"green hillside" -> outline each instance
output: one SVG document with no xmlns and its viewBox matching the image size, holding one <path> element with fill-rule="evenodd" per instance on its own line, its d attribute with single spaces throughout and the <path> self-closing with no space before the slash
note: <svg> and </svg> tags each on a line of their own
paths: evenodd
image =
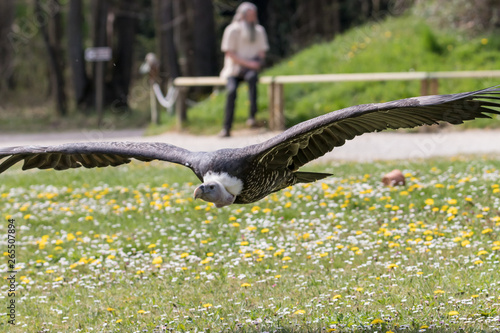
<svg viewBox="0 0 500 333">
<path fill-rule="evenodd" d="M 351 30 L 337 37 L 332 42 L 316 44 L 275 66 L 264 71 L 261 75 L 277 75 L 376 72 L 485 70 L 500 68 L 500 36 L 494 34 L 472 38 L 468 38 L 455 32 L 431 28 L 423 19 L 407 15 L 365 25 Z M 420 81 L 398 81 L 394 82 L 372 82 L 304 84 L 285 85 L 285 109 L 286 125 L 290 126 L 307 119 L 335 110 L 357 104 L 388 101 L 418 95 L 420 91 Z M 221 92 L 212 96 L 189 110 L 187 124 L 189 131 L 199 133 L 214 133 L 219 130 L 222 121 L 225 93 Z M 478 79 L 440 80 L 439 93 L 453 93 L 478 89 L 498 84 L 500 80 Z M 246 85 L 242 85 L 239 92 L 235 121 L 235 128 L 243 128 L 248 112 Z M 259 86 L 259 120 L 267 120 L 267 86 Z M 470 127 L 500 127 L 500 120 L 475 121 Z M 170 127 L 174 120 L 170 119 Z"/>
</svg>

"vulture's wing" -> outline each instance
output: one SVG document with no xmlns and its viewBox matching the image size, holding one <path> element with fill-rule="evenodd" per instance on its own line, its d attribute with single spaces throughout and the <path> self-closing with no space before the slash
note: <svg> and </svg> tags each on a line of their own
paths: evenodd
<svg viewBox="0 0 500 333">
<path fill-rule="evenodd" d="M 192 169 L 195 168 L 198 154 L 179 147 L 164 143 L 113 142 L 92 142 L 90 143 L 79 143 L 65 144 L 45 147 L 39 146 L 25 146 L 6 148 L 0 148 L 0 173 L 4 172 L 8 168 L 20 161 L 24 161 L 23 170 L 34 168 L 64 170 L 70 168 L 77 168 L 82 166 L 88 168 L 111 166 L 116 166 L 130 162 L 132 158 L 143 161 L 161 160 L 184 165 Z"/>
<path fill-rule="evenodd" d="M 487 113 L 500 115 L 499 111 L 490 108 L 500 108 L 500 88 L 493 87 L 474 92 L 446 95 L 425 96 L 405 99 L 384 103 L 360 105 L 347 108 L 326 114 L 301 123 L 272 138 L 265 142 L 253 146 L 252 149 L 258 161 L 270 168 L 278 168 L 287 167 L 292 170 L 296 170 L 305 164 L 344 144 L 344 142 L 364 133 L 380 131 L 387 129 L 410 128 L 426 124 L 430 125 L 443 121 L 455 124 L 459 124 L 466 120 L 478 118 L 490 118 Z"/>
</svg>

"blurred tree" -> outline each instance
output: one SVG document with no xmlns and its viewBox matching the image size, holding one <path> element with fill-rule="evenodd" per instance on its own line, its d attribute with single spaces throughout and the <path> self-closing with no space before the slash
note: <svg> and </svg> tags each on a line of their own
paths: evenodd
<svg viewBox="0 0 500 333">
<path fill-rule="evenodd" d="M 89 81 L 85 68 L 85 64 L 83 44 L 84 37 L 83 34 L 83 24 L 84 20 L 82 8 L 82 0 L 70 0 L 66 26 L 67 28 L 67 37 L 69 60 L 71 71 L 71 76 L 73 85 L 74 97 L 78 108 L 83 108 L 86 103 L 87 92 L 90 88 Z"/>
<path fill-rule="evenodd" d="M 4 0 L 0 2 L 0 91 L 2 91 L 13 88 L 13 79 L 12 81 L 13 66 L 12 61 L 13 47 L 9 39 L 9 35 L 12 31 L 12 27 L 15 16 L 15 0 Z"/>
<path fill-rule="evenodd" d="M 173 79 L 181 75 L 178 61 L 177 50 L 174 39 L 174 17 L 172 0 L 153 0 L 153 10 L 154 14 L 157 48 L 158 57 L 160 62 L 160 77 L 165 81 L 169 79 Z"/>
<path fill-rule="evenodd" d="M 62 116 L 67 115 L 67 100 L 65 90 L 65 85 L 64 74 L 65 66 L 64 57 L 61 45 L 62 33 L 61 6 L 58 0 L 51 0 L 43 2 L 40 0 L 35 0 L 35 13 L 37 22 L 40 28 L 41 33 L 48 52 L 50 73 L 51 94 L 55 96 L 58 113 Z"/>
</svg>

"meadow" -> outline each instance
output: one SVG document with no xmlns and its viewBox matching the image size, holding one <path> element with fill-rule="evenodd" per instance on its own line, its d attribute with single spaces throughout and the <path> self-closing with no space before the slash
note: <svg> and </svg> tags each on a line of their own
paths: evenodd
<svg viewBox="0 0 500 333">
<path fill-rule="evenodd" d="M 2 282 L 0 331 L 7 332 L 254 332 L 490 332 L 500 330 L 500 236 L 500 161 L 499 157 L 472 156 L 416 161 L 397 161 L 359 164 L 345 163 L 314 164 L 308 170 L 333 172 L 334 176 L 312 184 L 300 184 L 276 193 L 252 205 L 236 205 L 218 209 L 208 203 L 191 199 L 197 178 L 187 169 L 158 163 L 136 163 L 116 168 L 88 170 L 22 172 L 18 167 L 1 175 L 0 194 L 2 273 L 8 270 L 7 235 L 8 219 L 14 219 L 16 228 L 16 327 L 7 323 L 8 282 Z M 408 184 L 398 187 L 383 187 L 381 176 L 394 168 L 402 169 Z"/>
</svg>

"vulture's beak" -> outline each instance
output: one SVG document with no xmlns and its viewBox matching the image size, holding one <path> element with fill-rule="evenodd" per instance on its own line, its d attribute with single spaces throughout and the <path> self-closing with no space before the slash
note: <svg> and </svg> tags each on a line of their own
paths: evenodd
<svg viewBox="0 0 500 333">
<path fill-rule="evenodd" d="M 201 197 L 204 192 L 204 185 L 200 185 L 200 186 L 196 188 L 193 194 L 194 199 L 197 199 Z"/>
</svg>

